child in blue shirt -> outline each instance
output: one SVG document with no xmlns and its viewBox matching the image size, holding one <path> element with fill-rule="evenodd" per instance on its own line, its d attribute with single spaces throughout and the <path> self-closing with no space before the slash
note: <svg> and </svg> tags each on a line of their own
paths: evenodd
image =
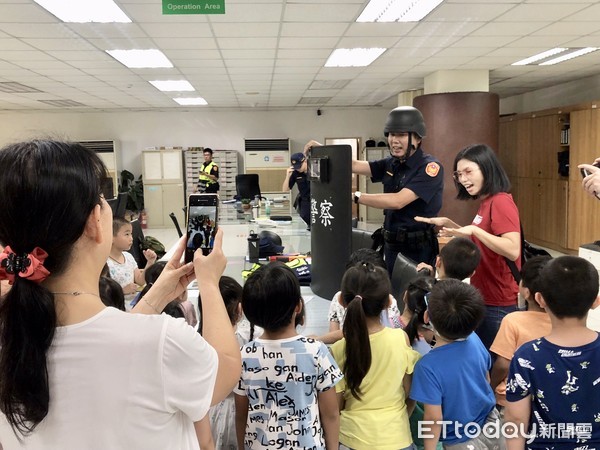
<svg viewBox="0 0 600 450">
<path fill-rule="evenodd" d="M 472 286 L 455 279 L 439 280 L 427 296 L 427 310 L 424 318 L 433 326 L 437 345 L 417 363 L 414 371 L 410 397 L 424 404 L 424 416 L 419 426 L 426 450 L 433 449 L 440 440 L 446 448 L 457 450 L 489 450 L 502 448 L 503 440 L 491 433 L 477 432 L 493 425 L 499 426 L 499 418 L 495 406 L 495 398 L 488 380 L 488 372 L 491 366 L 491 357 L 474 331 L 485 315 L 485 307 L 481 294 Z"/>
<path fill-rule="evenodd" d="M 236 428 L 239 449 L 258 449 L 271 450 L 277 448 L 296 449 L 337 450 L 339 443 L 339 410 L 334 386 L 341 380 L 342 374 L 325 344 L 297 334 L 295 318 L 301 313 L 303 306 L 298 279 L 291 269 L 281 263 L 274 262 L 262 267 L 250 275 L 243 288 L 242 307 L 248 320 L 264 329 L 262 336 L 242 346 L 242 372 L 238 386 L 234 389 L 236 410 Z"/>
<path fill-rule="evenodd" d="M 589 310 L 598 306 L 599 277 L 596 268 L 585 259 L 573 256 L 563 256 L 550 261 L 540 273 L 540 291 L 535 294 L 536 301 L 547 311 L 552 325 L 551 334 L 522 345 L 515 353 L 510 365 L 506 394 L 505 420 L 515 425 L 519 435 L 507 440 L 508 449 L 542 449 L 567 450 L 581 449 L 591 450 L 600 448 L 600 340 L 597 332 L 587 328 L 586 323 Z"/>
</svg>

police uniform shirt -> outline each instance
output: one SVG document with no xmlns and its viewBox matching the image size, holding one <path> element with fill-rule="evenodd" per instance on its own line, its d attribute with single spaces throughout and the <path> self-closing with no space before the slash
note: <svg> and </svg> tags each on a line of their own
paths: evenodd
<svg viewBox="0 0 600 450">
<path fill-rule="evenodd" d="M 307 177 L 307 174 L 294 170 L 290 177 L 289 182 L 289 187 L 291 190 L 295 183 L 297 184 L 300 197 L 304 199 L 310 199 L 310 183 Z"/>
<path fill-rule="evenodd" d="M 400 227 L 410 231 L 423 230 L 431 227 L 427 224 L 414 221 L 414 216 L 437 217 L 442 205 L 443 183 L 443 168 L 437 159 L 418 148 L 404 163 L 391 156 L 381 160 L 369 161 L 373 182 L 383 182 L 384 193 L 395 193 L 404 188 L 410 189 L 418 198 L 401 209 L 384 209 L 385 216 L 384 228 L 389 231 L 397 231 Z"/>
</svg>

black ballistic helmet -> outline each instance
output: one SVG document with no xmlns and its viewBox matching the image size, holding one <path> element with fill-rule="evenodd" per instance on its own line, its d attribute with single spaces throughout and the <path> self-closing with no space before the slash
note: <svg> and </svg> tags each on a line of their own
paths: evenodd
<svg viewBox="0 0 600 450">
<path fill-rule="evenodd" d="M 384 129 L 384 133 L 385 137 L 388 137 L 389 133 L 393 132 L 397 133 L 402 132 L 412 132 L 417 134 L 420 138 L 424 138 L 426 135 L 426 129 L 424 119 L 420 111 L 412 106 L 402 106 L 391 110 L 388 115 Z"/>
</svg>

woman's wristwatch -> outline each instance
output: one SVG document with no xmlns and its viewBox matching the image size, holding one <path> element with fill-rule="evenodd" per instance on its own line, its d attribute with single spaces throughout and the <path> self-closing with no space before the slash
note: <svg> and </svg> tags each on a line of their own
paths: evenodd
<svg viewBox="0 0 600 450">
<path fill-rule="evenodd" d="M 360 191 L 355 191 L 354 196 L 354 203 L 357 204 L 359 203 L 359 200 L 362 194 Z"/>
</svg>

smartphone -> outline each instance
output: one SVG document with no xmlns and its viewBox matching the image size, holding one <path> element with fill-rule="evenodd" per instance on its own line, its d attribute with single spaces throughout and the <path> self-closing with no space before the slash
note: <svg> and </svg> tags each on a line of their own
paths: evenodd
<svg viewBox="0 0 600 450">
<path fill-rule="evenodd" d="M 591 174 L 587 169 L 581 168 L 583 169 L 580 169 L 581 174 L 583 178 L 584 178 Z M 595 162 L 591 164 L 595 167 L 600 167 L 600 162 Z"/>
<path fill-rule="evenodd" d="M 194 252 L 200 248 L 204 255 L 208 255 L 212 251 L 216 232 L 218 224 L 218 209 L 219 199 L 217 194 L 191 194 L 188 199 L 187 217 L 186 224 L 186 241 L 185 262 L 189 262 L 193 260 Z"/>
</svg>

